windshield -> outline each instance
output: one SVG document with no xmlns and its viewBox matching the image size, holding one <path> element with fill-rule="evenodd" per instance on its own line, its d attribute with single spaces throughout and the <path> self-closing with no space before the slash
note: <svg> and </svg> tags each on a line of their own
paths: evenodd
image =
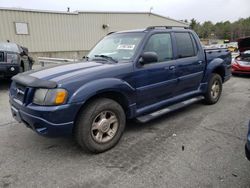
<svg viewBox="0 0 250 188">
<path fill-rule="evenodd" d="M 93 59 L 97 58 L 98 57 L 109 57 L 116 61 L 126 60 L 130 60 L 133 56 L 138 46 L 144 35 L 144 33 L 119 33 L 115 34 L 109 35 L 103 38 L 91 51 L 88 55 L 88 58 Z"/>
<path fill-rule="evenodd" d="M 7 51 L 20 53 L 19 52 L 18 46 L 14 43 L 8 43 L 0 42 L 0 51 Z"/>
</svg>

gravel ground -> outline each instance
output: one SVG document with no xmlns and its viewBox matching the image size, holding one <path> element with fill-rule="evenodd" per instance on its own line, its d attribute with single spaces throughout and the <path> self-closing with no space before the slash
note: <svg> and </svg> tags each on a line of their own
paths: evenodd
<svg viewBox="0 0 250 188">
<path fill-rule="evenodd" d="M 198 103 L 144 124 L 128 122 L 123 137 L 117 146 L 108 152 L 96 155 L 86 153 L 79 148 L 71 138 L 60 138 L 52 139 L 39 136 L 23 125 L 17 123 L 12 119 L 8 102 L 8 89 L 10 82 L 2 80 L 0 82 L 0 187 L 101 187 L 200 187 L 250 187 L 250 163 L 246 159 L 244 153 L 244 146 L 246 139 L 247 127 L 250 116 L 250 77 L 232 77 L 224 86 L 221 99 L 217 104 L 210 106 Z"/>
</svg>

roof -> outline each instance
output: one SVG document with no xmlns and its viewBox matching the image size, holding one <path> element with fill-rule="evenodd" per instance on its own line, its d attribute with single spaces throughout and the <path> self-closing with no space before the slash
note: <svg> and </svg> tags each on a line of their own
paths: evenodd
<svg viewBox="0 0 250 188">
<path fill-rule="evenodd" d="M 31 12 L 44 13 L 61 14 L 67 14 L 71 15 L 86 14 L 86 13 L 93 14 L 145 14 L 152 15 L 166 19 L 174 21 L 185 25 L 189 26 L 189 24 L 179 20 L 176 20 L 172 18 L 168 17 L 155 13 L 150 12 L 146 12 L 124 11 L 83 11 L 79 10 L 71 12 L 63 11 L 45 10 L 33 9 L 29 9 L 13 7 L 0 7 L 0 10 L 13 11 Z"/>
</svg>

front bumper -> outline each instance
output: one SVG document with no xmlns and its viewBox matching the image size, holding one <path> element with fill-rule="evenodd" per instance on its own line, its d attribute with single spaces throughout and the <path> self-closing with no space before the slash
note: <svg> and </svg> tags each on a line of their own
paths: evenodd
<svg viewBox="0 0 250 188">
<path fill-rule="evenodd" d="M 19 65 L 18 64 L 0 63 L 0 76 L 3 77 L 10 77 L 15 75 L 19 73 L 20 69 Z"/>
<path fill-rule="evenodd" d="M 70 135 L 72 134 L 72 132 L 76 116 L 82 105 L 82 103 L 69 104 L 58 106 L 39 106 L 31 104 L 26 106 L 18 103 L 14 99 L 10 98 L 11 111 L 14 118 L 19 122 L 21 122 L 39 134 L 45 136 L 54 137 Z"/>
</svg>

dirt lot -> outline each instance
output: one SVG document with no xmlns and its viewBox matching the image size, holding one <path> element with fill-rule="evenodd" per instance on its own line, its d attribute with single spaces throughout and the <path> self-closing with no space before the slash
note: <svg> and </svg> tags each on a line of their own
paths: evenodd
<svg viewBox="0 0 250 188">
<path fill-rule="evenodd" d="M 39 136 L 23 125 L 15 122 L 11 117 L 8 102 L 8 92 L 9 82 L 1 80 L 0 85 L 0 187 L 127 187 L 250 187 L 250 163 L 246 159 L 244 153 L 244 146 L 246 137 L 248 121 L 250 120 L 250 77 L 233 77 L 225 84 L 221 100 L 215 105 L 209 106 L 198 103 L 145 124 L 140 124 L 128 122 L 124 136 L 118 145 L 110 151 L 97 155 L 86 154 L 78 147 L 71 138 L 62 138 L 50 139 Z"/>
</svg>

